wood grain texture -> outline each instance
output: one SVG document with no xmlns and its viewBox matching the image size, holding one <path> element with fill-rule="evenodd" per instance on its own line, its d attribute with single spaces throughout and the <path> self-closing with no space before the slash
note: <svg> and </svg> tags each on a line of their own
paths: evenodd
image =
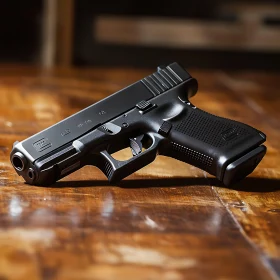
<svg viewBox="0 0 280 280">
<path fill-rule="evenodd" d="M 280 202 L 279 182 L 280 174 L 279 154 L 280 146 L 280 99 L 279 95 L 280 75 L 272 74 L 209 72 L 191 71 L 200 84 L 199 93 L 191 100 L 196 106 L 211 113 L 245 122 L 267 133 L 268 153 L 253 174 L 232 188 L 225 188 L 218 181 L 199 169 L 166 157 L 158 157 L 155 162 L 132 175 L 117 186 L 110 186 L 102 173 L 94 167 L 85 167 L 50 187 L 36 187 L 27 185 L 17 176 L 9 162 L 9 154 L 14 141 L 24 139 L 150 73 L 153 69 L 148 71 L 129 69 L 84 69 L 44 70 L 21 66 L 2 66 L 0 72 L 0 279 L 175 279 L 277 279 L 280 274 L 280 228 L 279 224 Z M 125 150 L 120 156 L 125 156 Z"/>
</svg>

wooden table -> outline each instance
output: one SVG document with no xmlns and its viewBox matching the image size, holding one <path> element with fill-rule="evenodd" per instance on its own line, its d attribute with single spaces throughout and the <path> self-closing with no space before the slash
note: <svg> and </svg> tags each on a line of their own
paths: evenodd
<svg viewBox="0 0 280 280">
<path fill-rule="evenodd" d="M 94 167 L 87 167 L 67 177 L 52 187 L 38 187 L 26 185 L 14 171 L 9 161 L 9 154 L 14 141 L 22 140 L 154 71 L 126 69 L 67 69 L 50 71 L 21 66 L 2 66 L 0 70 L 0 261 L 0 279 L 143 279 L 181 280 L 186 279 L 276 279 L 280 276 L 280 194 L 279 190 L 280 166 L 279 154 L 280 146 L 280 74 L 257 74 L 245 72 L 229 73 L 218 71 L 190 71 L 200 83 L 199 93 L 191 100 L 196 106 L 215 114 L 248 123 L 266 133 L 268 153 L 252 175 L 232 188 L 226 188 L 201 170 L 170 158 L 158 157 L 155 162 L 132 175 L 119 186 L 110 186 L 102 173 Z"/>
</svg>

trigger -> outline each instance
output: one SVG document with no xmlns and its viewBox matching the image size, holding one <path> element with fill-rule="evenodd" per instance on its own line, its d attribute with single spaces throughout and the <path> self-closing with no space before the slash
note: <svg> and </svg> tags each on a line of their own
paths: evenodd
<svg viewBox="0 0 280 280">
<path fill-rule="evenodd" d="M 144 136 L 145 135 L 141 135 L 134 138 L 130 138 L 129 141 L 130 139 L 130 146 L 133 156 L 135 156 L 141 153 L 142 151 L 142 142 L 141 142 Z"/>
</svg>

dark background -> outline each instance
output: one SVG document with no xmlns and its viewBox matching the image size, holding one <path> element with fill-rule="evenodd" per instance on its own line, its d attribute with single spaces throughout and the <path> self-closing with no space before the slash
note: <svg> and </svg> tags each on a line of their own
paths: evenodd
<svg viewBox="0 0 280 280">
<path fill-rule="evenodd" d="M 52 44 L 55 49 L 55 55 L 47 64 L 44 60 L 44 47 L 51 38 L 43 35 L 46 15 L 47 5 L 48 0 L 8 1 L 0 2 L 0 63 L 28 63 L 53 66 L 61 64 L 59 56 L 67 50 L 69 54 L 62 66 L 125 66 L 148 67 L 173 61 L 179 61 L 188 67 L 205 68 L 274 70 L 280 70 L 280 49 L 257 49 L 215 48 L 206 45 L 202 47 L 188 46 L 182 48 L 163 46 L 143 45 L 140 39 L 139 44 L 129 45 L 131 44 L 110 43 L 97 40 L 94 34 L 96 19 L 102 15 L 134 18 L 146 18 L 155 17 L 161 20 L 170 19 L 192 20 L 204 23 L 214 22 L 221 25 L 238 22 L 240 16 L 235 12 L 220 13 L 219 8 L 225 1 L 141 1 L 94 1 L 86 0 L 70 1 L 62 0 L 63 5 L 72 5 L 72 15 L 63 12 L 65 10 L 62 5 L 62 11 L 50 16 L 49 21 L 58 23 L 56 42 Z M 280 32 L 280 16 L 264 14 L 260 25 Z M 228 3 L 251 5 L 253 11 L 255 6 L 262 5 L 270 6 L 273 11 L 277 4 L 280 10 L 279 1 L 252 1 L 226 1 Z M 62 42 L 59 34 L 63 34 L 66 27 L 70 39 Z M 280 41 L 280 36 L 275 36 L 275 41 Z"/>
</svg>

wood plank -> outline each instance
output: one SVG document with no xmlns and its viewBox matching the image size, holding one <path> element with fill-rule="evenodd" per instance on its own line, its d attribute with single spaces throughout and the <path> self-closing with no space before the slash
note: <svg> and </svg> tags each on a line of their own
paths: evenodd
<svg viewBox="0 0 280 280">
<path fill-rule="evenodd" d="M 278 126 L 269 122 L 256 112 L 237 94 L 222 81 L 224 73 L 192 71 L 200 82 L 200 91 L 192 101 L 199 107 L 213 113 L 243 121 L 266 131 L 268 138 L 268 154 L 256 172 L 233 189 L 227 189 L 198 169 L 169 158 L 158 157 L 154 163 L 140 170 L 117 186 L 110 186 L 102 172 L 92 167 L 87 167 L 65 178 L 52 187 L 37 187 L 26 185 L 13 170 L 8 159 L 12 144 L 16 140 L 21 140 L 144 76 L 151 72 L 123 69 L 72 69 L 43 71 L 28 67 L 6 67 L 0 69 L 0 225 L 0 278 L 13 279 L 179 279 L 276 279 L 279 247 L 277 216 L 278 210 L 279 192 L 271 190 L 278 187 L 279 167 L 277 142 L 279 138 Z M 274 119 L 273 111 L 268 114 Z M 280 83 L 275 79 L 275 87 Z"/>
<path fill-rule="evenodd" d="M 249 124 L 260 129 L 267 134 L 267 140 L 266 144 L 268 148 L 267 154 L 263 161 L 255 171 L 247 178 L 238 184 L 234 186 L 234 189 L 228 189 L 220 186 L 214 188 L 222 202 L 240 225 L 244 231 L 245 236 L 268 261 L 273 267 L 275 271 L 279 274 L 279 237 L 277 233 L 279 232 L 279 226 L 277 222 L 280 203 L 279 164 L 280 134 L 279 111 L 280 100 L 278 93 L 279 74 L 266 74 L 245 72 L 241 73 L 219 73 L 215 73 L 213 78 L 216 82 L 214 90 L 215 99 L 213 103 L 220 102 L 226 104 L 224 107 L 214 107 L 203 95 L 204 89 L 194 98 L 198 98 L 202 108 L 216 114 L 245 121 Z M 219 101 L 217 98 L 217 94 L 218 84 L 223 92 Z M 209 183 L 214 186 L 216 185 L 215 180 L 210 179 Z M 214 95 L 211 90 L 207 95 Z M 227 91 L 229 96 L 225 96 Z"/>
<path fill-rule="evenodd" d="M 264 131 L 267 135 L 268 139 L 267 143 L 268 149 L 268 153 L 263 162 L 251 177 L 254 180 L 246 182 L 245 180 L 237 185 L 235 190 L 229 190 L 222 188 L 217 188 L 216 190 L 224 204 L 240 223 L 246 235 L 266 257 L 279 275 L 280 261 L 279 263 L 280 251 L 279 245 L 280 239 L 278 233 L 280 229 L 278 221 L 280 210 L 280 185 L 279 181 L 280 169 L 279 165 L 280 133 L 279 111 L 280 103 L 278 84 L 279 75 L 272 75 L 245 73 L 235 73 L 235 75 L 221 74 L 220 80 L 235 96 L 243 102 L 239 109 L 246 112 L 247 117 L 251 120 L 252 125 L 258 126 L 260 130 Z"/>
</svg>

